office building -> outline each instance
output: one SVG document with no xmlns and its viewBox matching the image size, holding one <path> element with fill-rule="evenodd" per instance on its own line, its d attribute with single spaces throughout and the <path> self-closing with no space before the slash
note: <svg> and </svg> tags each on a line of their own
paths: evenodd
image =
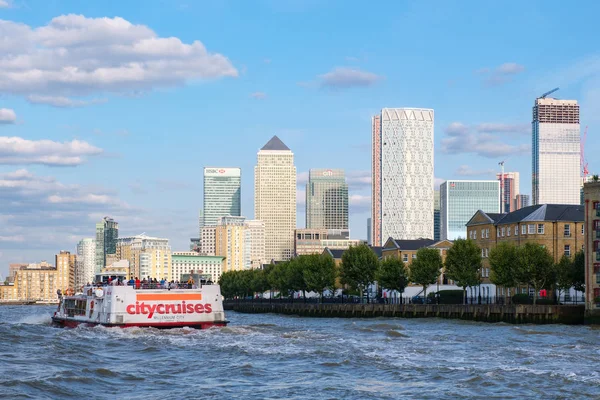
<svg viewBox="0 0 600 400">
<path fill-rule="evenodd" d="M 598 238 L 600 237 L 600 182 L 590 182 L 584 184 L 584 188 L 585 226 L 587 230 L 585 238 L 585 244 L 584 248 L 585 252 L 585 295 L 586 317 L 590 319 L 594 318 L 596 322 L 600 322 L 600 242 Z"/>
<path fill-rule="evenodd" d="M 309 180 L 306 186 L 306 227 L 310 229 L 348 229 L 348 186 L 346 182 L 344 171 L 340 169 L 311 169 L 309 172 Z"/>
<path fill-rule="evenodd" d="M 501 188 L 501 212 L 511 212 L 516 210 L 521 207 L 517 207 L 518 201 L 517 197 L 520 193 L 519 182 L 519 172 L 505 172 L 503 179 L 501 173 L 497 173 L 496 176 L 497 180 L 500 182 Z"/>
<path fill-rule="evenodd" d="M 295 232 L 295 255 L 321 254 L 325 248 L 329 248 L 331 250 L 345 250 L 352 246 L 356 246 L 366 242 L 363 240 L 359 240 L 349 239 L 349 230 L 310 229 L 297 229 Z"/>
<path fill-rule="evenodd" d="M 460 238 L 466 238 L 467 229 L 466 224 L 479 209 L 487 213 L 500 213 L 500 182 L 496 180 L 489 181 L 449 180 L 440 185 L 440 212 L 441 240 L 454 240 Z"/>
<path fill-rule="evenodd" d="M 278 261 L 289 260 L 292 256 L 294 249 L 294 231 L 296 227 L 296 168 L 294 164 L 294 156 L 292 151 L 275 135 L 259 151 L 257 156 L 258 160 L 255 170 L 255 219 L 263 221 L 265 225 L 265 255 L 267 262 L 274 260 Z"/>
<path fill-rule="evenodd" d="M 246 228 L 244 249 L 245 257 L 244 263 L 245 265 L 245 269 L 254 269 L 261 268 L 263 264 L 267 263 L 265 252 L 265 223 L 259 220 L 245 220 L 245 228 Z"/>
<path fill-rule="evenodd" d="M 435 241 L 439 241 L 441 236 L 440 213 L 440 191 L 438 190 L 434 190 L 434 234 L 433 238 Z"/>
<path fill-rule="evenodd" d="M 183 276 L 192 272 L 210 276 L 212 282 L 217 283 L 223 271 L 222 265 L 223 263 L 224 257 L 218 256 L 204 256 L 194 252 L 172 252 L 172 272 L 171 274 L 174 280 L 187 281 Z"/>
<path fill-rule="evenodd" d="M 202 220 L 202 226 L 211 225 L 216 225 L 221 217 L 226 216 L 241 216 L 241 168 L 204 167 L 204 174 L 203 202 L 204 206 L 201 216 Z"/>
<path fill-rule="evenodd" d="M 576 100 L 561 100 L 543 97 L 536 99 L 533 109 L 532 134 L 532 185 L 533 205 L 542 204 L 580 204 L 581 165 L 580 156 L 580 129 L 579 106 Z"/>
<path fill-rule="evenodd" d="M 382 246 L 381 239 L 381 156 L 381 115 L 372 116 L 372 162 L 371 166 L 372 170 L 372 184 L 371 197 L 372 201 L 371 210 L 371 237 L 372 245 L 377 246 Z"/>
<path fill-rule="evenodd" d="M 216 225 L 207 225 L 200 228 L 200 234 L 198 246 L 198 250 L 199 254 L 209 256 L 213 256 L 216 254 L 215 251 L 216 241 L 215 243 L 216 231 Z"/>
<path fill-rule="evenodd" d="M 105 216 L 102 221 L 96 225 L 96 248 L 95 261 L 96 265 L 95 269 L 95 273 L 100 273 L 106 265 L 106 254 L 115 254 L 116 250 L 118 235 L 118 223 L 111 218 Z"/>
<path fill-rule="evenodd" d="M 80 240 L 77 246 L 77 254 L 75 278 L 75 287 L 79 288 L 89 283 L 95 282 L 95 259 L 96 243 L 94 238 L 85 238 Z"/>
<path fill-rule="evenodd" d="M 434 111 L 430 109 L 404 108 L 383 108 L 379 117 L 380 127 L 373 127 L 373 135 L 380 135 L 373 140 L 373 148 L 374 168 L 377 168 L 377 155 L 380 155 L 380 171 L 373 172 L 373 189 L 374 197 L 380 196 L 380 210 L 376 210 L 379 203 L 375 200 L 373 224 L 379 226 L 373 228 L 374 233 L 379 230 L 378 237 L 373 236 L 374 245 L 386 242 L 390 236 L 398 240 L 407 240 L 433 237 L 434 229 L 433 162 L 434 158 L 433 149 Z M 376 123 L 377 117 L 372 120 Z"/>
<path fill-rule="evenodd" d="M 517 210 L 530 206 L 530 195 L 520 194 L 516 196 L 516 206 L 515 210 Z"/>
<path fill-rule="evenodd" d="M 129 237 L 119 238 L 117 248 L 117 259 L 122 260 L 128 260 L 131 275 L 140 279 L 149 278 L 172 280 L 171 273 L 171 248 L 169 244 L 169 239 L 163 238 L 151 237 L 143 234 Z"/>
</svg>

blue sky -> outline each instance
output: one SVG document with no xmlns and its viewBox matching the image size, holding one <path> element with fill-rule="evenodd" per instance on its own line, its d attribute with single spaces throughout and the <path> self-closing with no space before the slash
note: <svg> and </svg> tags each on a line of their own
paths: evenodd
<svg viewBox="0 0 600 400">
<path fill-rule="evenodd" d="M 435 179 L 491 179 L 499 161 L 506 160 L 506 170 L 521 172 L 521 193 L 531 193 L 530 112 L 535 97 L 558 86 L 557 98 L 580 100 L 582 126 L 589 126 L 586 153 L 592 173 L 598 171 L 596 133 L 600 128 L 600 52 L 595 23 L 600 7 L 596 2 L 579 2 L 576 8 L 563 2 L 399 1 L 376 2 L 291 0 L 221 1 L 104 1 L 100 2 L 0 0 L 0 274 L 6 274 L 9 262 L 49 260 L 61 249 L 74 251 L 77 240 L 94 234 L 94 223 L 105 214 L 118 219 L 122 235 L 145 233 L 170 238 L 175 250 L 187 249 L 189 237 L 197 235 L 197 213 L 202 207 L 202 166 L 241 166 L 243 177 L 243 215 L 253 217 L 253 172 L 257 151 L 275 133 L 294 151 L 301 184 L 310 168 L 345 168 L 349 177 L 351 201 L 350 229 L 354 238 L 365 238 L 370 206 L 370 117 L 384 107 L 423 107 L 435 109 Z M 303 186 L 299 186 L 298 227 L 304 226 Z"/>
</svg>

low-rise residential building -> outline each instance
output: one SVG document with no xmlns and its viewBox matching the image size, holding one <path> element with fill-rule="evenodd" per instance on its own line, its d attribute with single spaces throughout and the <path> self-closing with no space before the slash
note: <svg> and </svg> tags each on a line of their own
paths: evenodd
<svg viewBox="0 0 600 400">
<path fill-rule="evenodd" d="M 574 205 L 541 204 L 523 208 L 513 212 L 503 214 L 493 213 L 486 213 L 480 210 L 476 212 L 467 224 L 467 238 L 475 241 L 482 251 L 484 278 L 489 278 L 490 269 L 488 257 L 491 250 L 502 242 L 508 242 L 518 246 L 528 243 L 536 243 L 544 246 L 550 253 L 557 263 L 563 255 L 571 257 L 578 251 L 584 249 L 584 213 L 583 206 Z M 502 296 L 515 294 L 514 289 L 506 288 L 496 288 L 496 296 Z M 526 287 L 521 289 L 526 291 Z"/>
<path fill-rule="evenodd" d="M 220 256 L 205 256 L 192 251 L 193 252 L 173 252 L 172 257 L 172 276 L 174 280 L 182 281 L 184 275 L 190 275 L 192 272 L 211 276 L 212 281 L 217 283 L 223 271 L 223 267 L 224 257 Z"/>
<path fill-rule="evenodd" d="M 584 184 L 585 225 L 589 233 L 586 237 L 585 246 L 585 264 L 586 268 L 585 275 L 586 292 L 585 294 L 586 312 L 589 317 L 594 317 L 600 319 L 600 182 L 590 182 Z"/>
<path fill-rule="evenodd" d="M 308 229 L 297 229 L 295 232 L 295 247 L 294 251 L 296 256 L 300 255 L 317 254 L 322 253 L 325 248 L 329 248 L 331 250 L 345 250 L 352 246 L 356 246 L 367 242 L 363 240 L 349 239 L 349 230 Z"/>
<path fill-rule="evenodd" d="M 134 236 L 119 238 L 117 242 L 117 256 L 115 260 L 128 260 L 131 275 L 135 277 L 144 278 L 151 278 L 171 280 L 171 249 L 168 239 L 164 238 L 151 237 L 144 234 Z"/>
<path fill-rule="evenodd" d="M 57 268 L 44 261 L 40 263 L 33 263 L 14 271 L 14 284 L 0 286 L 0 300 L 4 302 L 16 301 L 21 302 L 56 302 L 58 298 L 57 295 L 57 289 L 61 289 L 57 286 Z"/>
</svg>

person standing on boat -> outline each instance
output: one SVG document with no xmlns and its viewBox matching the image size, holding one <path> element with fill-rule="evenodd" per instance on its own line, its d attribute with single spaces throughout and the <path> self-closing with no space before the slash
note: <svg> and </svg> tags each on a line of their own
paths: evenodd
<svg viewBox="0 0 600 400">
<path fill-rule="evenodd" d="M 141 283 L 138 277 L 136 277 L 134 282 L 135 284 L 135 289 L 140 289 L 140 285 Z"/>
</svg>

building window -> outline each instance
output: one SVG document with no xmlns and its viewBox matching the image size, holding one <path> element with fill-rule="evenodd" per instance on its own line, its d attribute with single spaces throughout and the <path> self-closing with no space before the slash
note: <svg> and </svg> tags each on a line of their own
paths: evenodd
<svg viewBox="0 0 600 400">
<path fill-rule="evenodd" d="M 571 235 L 570 228 L 570 224 L 565 224 L 564 227 L 564 236 L 566 237 L 570 237 Z"/>
<path fill-rule="evenodd" d="M 570 249 L 570 245 L 565 245 L 564 248 L 564 255 L 568 257 L 570 257 L 571 253 Z"/>
<path fill-rule="evenodd" d="M 515 226 L 514 233 L 515 236 L 518 236 L 518 226 Z"/>
<path fill-rule="evenodd" d="M 485 253 L 483 247 L 481 250 L 481 256 L 482 258 L 485 257 Z"/>
<path fill-rule="evenodd" d="M 509 238 L 511 235 L 511 227 L 509 227 L 511 226 L 507 227 L 506 232 L 506 234 Z"/>
<path fill-rule="evenodd" d="M 484 233 L 485 235 L 485 231 L 483 228 L 481 231 L 481 237 L 482 239 L 486 237 L 485 236 Z"/>
<path fill-rule="evenodd" d="M 528 234 L 535 234 L 536 230 L 536 228 L 535 224 L 529 224 L 528 227 Z"/>
<path fill-rule="evenodd" d="M 412 259 L 416 259 L 416 254 L 412 254 Z"/>
<path fill-rule="evenodd" d="M 489 257 L 489 248 L 486 248 L 485 251 L 485 256 L 486 258 Z"/>
<path fill-rule="evenodd" d="M 544 234 L 544 224 L 538 224 L 537 233 L 540 234 Z"/>
<path fill-rule="evenodd" d="M 501 229 L 501 235 L 499 236 L 504 237 L 505 235 L 505 229 L 503 226 Z"/>
<path fill-rule="evenodd" d="M 584 226 L 586 225 L 582 224 L 581 227 L 581 234 L 584 235 Z"/>
<path fill-rule="evenodd" d="M 486 238 L 489 238 L 489 228 L 486 228 L 485 233 Z"/>
<path fill-rule="evenodd" d="M 522 225 L 521 234 L 524 235 L 527 233 L 526 229 L 527 229 L 526 225 Z"/>
<path fill-rule="evenodd" d="M 403 256 L 403 262 L 408 262 L 408 256 L 409 255 L 405 254 Z"/>
</svg>

